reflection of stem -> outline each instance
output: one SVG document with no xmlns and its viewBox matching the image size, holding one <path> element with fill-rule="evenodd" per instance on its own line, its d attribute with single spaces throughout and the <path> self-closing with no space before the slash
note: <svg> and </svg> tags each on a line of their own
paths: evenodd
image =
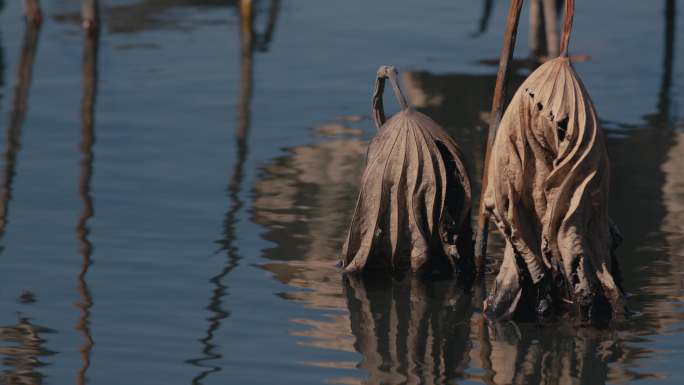
<svg viewBox="0 0 684 385">
<path fill-rule="evenodd" d="M 30 23 L 26 23 L 23 42 L 17 76 L 17 83 L 14 89 L 8 129 L 7 130 L 7 148 L 4 155 L 5 161 L 5 168 L 2 183 L 2 192 L 0 195 L 0 237 L 4 234 L 8 219 L 9 203 L 11 199 L 12 189 L 12 184 L 15 173 L 16 161 L 16 157 L 21 145 L 20 141 L 21 131 L 27 109 L 28 92 L 32 77 L 32 72 L 38 41 L 39 29 L 39 25 Z"/>
<path fill-rule="evenodd" d="M 492 349 L 489 333 L 488 322 L 484 316 L 481 316 L 477 322 L 478 322 L 480 353 L 481 365 L 485 372 L 482 379 L 484 383 L 488 385 L 495 384 L 494 377 L 496 373 L 494 372 L 491 359 Z"/>
<path fill-rule="evenodd" d="M 250 118 L 250 104 L 252 88 L 253 52 L 253 41 L 254 37 L 253 22 L 253 2 L 250 0 L 241 0 L 239 5 L 240 9 L 240 91 L 237 114 L 238 118 L 235 134 L 239 141 L 246 139 Z"/>
<path fill-rule="evenodd" d="M 250 119 L 250 107 L 253 79 L 252 65 L 254 32 L 253 27 L 253 2 L 249 0 L 241 0 L 239 5 L 240 11 L 240 88 L 235 134 L 237 143 L 237 157 L 234 170 L 227 189 L 229 198 L 231 204 L 224 221 L 224 229 L 225 237 L 222 243 L 222 249 L 226 250 L 228 255 L 228 261 L 220 273 L 209 280 L 214 286 L 207 308 L 212 314 L 205 336 L 200 340 L 203 345 L 203 358 L 189 360 L 186 362 L 205 369 L 191 381 L 194 385 L 198 385 L 211 374 L 221 370 L 220 366 L 214 365 L 208 365 L 204 362 L 220 359 L 222 355 L 216 351 L 217 345 L 213 343 L 214 336 L 220 327 L 223 320 L 229 316 L 230 312 L 223 309 L 223 299 L 227 294 L 228 287 L 223 283 L 223 279 L 237 266 L 241 258 L 238 253 L 238 249 L 233 244 L 236 238 L 235 229 L 237 221 L 236 217 L 243 205 L 239 196 L 244 175 L 243 171 L 248 151 L 247 144 L 247 135 L 249 131 Z"/>
<path fill-rule="evenodd" d="M 1 88 L 4 84 L 5 80 L 5 66 L 4 47 L 2 44 L 2 30 L 0 30 L 0 86 Z M 2 12 L 3 0 L 0 0 L 0 12 Z M 2 95 L 0 95 L 0 100 L 2 99 Z"/>
<path fill-rule="evenodd" d="M 661 82 L 658 94 L 657 111 L 644 117 L 654 127 L 667 127 L 674 117 L 670 117 L 671 99 L 672 76 L 675 51 L 675 41 L 676 25 L 675 21 L 676 11 L 676 0 L 665 0 L 665 9 L 664 16 L 665 16 L 663 57 Z"/>
<path fill-rule="evenodd" d="M 271 0 L 269 11 L 268 19 L 265 31 L 261 34 L 257 36 L 256 47 L 259 51 L 263 52 L 267 51 L 269 45 L 272 40 L 280 10 L 280 0 Z"/>
<path fill-rule="evenodd" d="M 480 21 L 478 31 L 475 35 L 480 35 L 486 32 L 488 26 L 492 11 L 493 7 L 493 0 L 484 0 L 483 12 Z"/>
<path fill-rule="evenodd" d="M 79 320 L 75 328 L 82 336 L 84 341 L 82 346 L 79 350 L 82 362 L 82 366 L 78 373 L 76 383 L 81 385 L 86 383 L 86 373 L 90 365 L 90 355 L 94 343 L 89 324 L 90 310 L 93 305 L 93 300 L 86 281 L 86 275 L 92 262 L 91 258 L 93 246 L 88 239 L 89 231 L 87 222 L 94 214 L 93 202 L 90 192 L 90 188 L 93 169 L 93 145 L 95 140 L 94 125 L 94 114 L 97 86 L 97 59 L 99 32 L 95 29 L 85 35 L 83 57 L 83 94 L 81 106 L 81 137 L 80 150 L 82 157 L 80 164 L 79 193 L 83 206 L 76 228 L 76 234 L 80 245 L 79 250 L 82 257 L 82 262 L 78 277 L 78 292 L 80 298 L 76 305 L 80 310 Z"/>
<path fill-rule="evenodd" d="M 658 101 L 658 110 L 659 118 L 664 121 L 669 121 L 670 105 L 670 91 L 672 83 L 672 75 L 674 56 L 674 48 L 676 24 L 675 25 L 676 5 L 676 0 L 666 0 L 665 19 L 665 38 L 664 51 L 663 72 Z"/>
</svg>

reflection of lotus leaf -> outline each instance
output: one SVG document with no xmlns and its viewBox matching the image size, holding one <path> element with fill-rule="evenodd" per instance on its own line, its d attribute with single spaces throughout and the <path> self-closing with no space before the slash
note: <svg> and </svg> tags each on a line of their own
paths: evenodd
<svg viewBox="0 0 684 385">
<path fill-rule="evenodd" d="M 364 383 L 373 384 L 405 384 L 410 383 L 441 384 L 462 376 L 468 365 L 471 346 L 469 341 L 471 309 L 470 294 L 459 289 L 453 280 L 430 282 L 411 276 L 396 280 L 388 276 L 374 276 L 370 280 L 352 276 L 345 278 L 345 289 L 350 316 L 351 329 L 355 337 L 354 348 L 364 356 L 359 366 L 368 372 L 370 378 Z"/>
<path fill-rule="evenodd" d="M 294 260 L 314 261 L 327 260 L 332 266 L 342 240 L 344 230 L 354 203 L 354 197 L 357 191 L 357 176 L 361 171 L 366 149 L 366 142 L 356 139 L 333 139 L 313 145 L 292 148 L 287 155 L 279 158 L 262 169 L 262 176 L 254 187 L 253 220 L 269 229 L 263 238 L 276 243 L 276 248 L 267 251 L 267 257 L 276 260 Z"/>
<path fill-rule="evenodd" d="M 52 330 L 31 324 L 28 320 L 22 319 L 17 325 L 0 327 L 0 342 L 11 342 L 14 346 L 8 346 L 4 344 L 0 347 L 0 357 L 2 357 L 2 364 L 11 369 L 5 369 L 0 375 L 0 384 L 23 384 L 30 385 L 42 383 L 43 375 L 35 370 L 36 368 L 46 365 L 38 359 L 42 356 L 47 356 L 54 353 L 43 348 L 44 340 L 40 338 L 40 333 L 48 333 Z"/>
</svg>

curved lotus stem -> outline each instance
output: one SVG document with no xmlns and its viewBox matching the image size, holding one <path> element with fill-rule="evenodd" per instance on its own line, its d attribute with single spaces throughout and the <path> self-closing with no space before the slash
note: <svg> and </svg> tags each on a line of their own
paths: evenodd
<svg viewBox="0 0 684 385">
<path fill-rule="evenodd" d="M 561 40 L 561 44 L 560 51 L 562 57 L 568 57 L 568 47 L 572 28 L 574 15 L 574 0 L 566 0 L 566 4 L 564 20 L 563 32 Z"/>
<path fill-rule="evenodd" d="M 384 112 L 383 100 L 382 95 L 384 91 L 384 84 L 386 79 L 389 79 L 398 102 L 402 111 L 409 109 L 409 105 L 399 85 L 397 78 L 397 69 L 393 66 L 381 66 L 378 70 L 372 100 L 372 113 L 375 124 L 379 131 L 386 120 Z"/>
</svg>

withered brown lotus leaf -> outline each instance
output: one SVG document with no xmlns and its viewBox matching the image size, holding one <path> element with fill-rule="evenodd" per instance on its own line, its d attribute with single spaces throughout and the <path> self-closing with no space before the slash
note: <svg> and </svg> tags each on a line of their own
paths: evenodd
<svg viewBox="0 0 684 385">
<path fill-rule="evenodd" d="M 373 114 L 379 133 L 370 143 L 358 198 L 347 238 L 342 250 L 342 262 L 346 272 L 373 269 L 395 272 L 412 271 L 438 271 L 446 272 L 469 269 L 472 263 L 472 233 L 470 225 L 471 189 L 468 175 L 459 148 L 452 138 L 433 120 L 408 106 L 397 82 L 396 71 L 393 67 L 381 67 L 378 72 L 373 102 Z M 385 79 L 390 80 L 402 110 L 385 122 L 382 99 Z"/>
<path fill-rule="evenodd" d="M 493 318 L 509 316 L 524 306 L 538 313 L 568 308 L 590 318 L 602 315 L 614 316 L 624 310 L 622 294 L 617 282 L 617 265 L 611 254 L 619 236 L 608 216 L 609 161 L 604 138 L 593 104 L 567 57 L 560 57 L 549 61 L 532 73 L 515 94 L 502 119 L 492 150 L 488 186 L 485 196 L 485 207 L 505 238 L 506 244 L 502 265 L 491 293 L 485 304 L 489 316 Z"/>
</svg>

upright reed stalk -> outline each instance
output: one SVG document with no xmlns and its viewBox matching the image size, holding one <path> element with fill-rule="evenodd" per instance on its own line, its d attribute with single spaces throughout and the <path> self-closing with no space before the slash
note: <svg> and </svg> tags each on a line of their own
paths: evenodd
<svg viewBox="0 0 684 385">
<path fill-rule="evenodd" d="M 513 55 L 517 33 L 518 24 L 523 3 L 523 0 L 512 0 L 509 10 L 503 44 L 494 92 L 487 141 L 483 175 L 479 214 L 477 227 L 475 253 L 475 260 L 477 269 L 481 273 L 485 264 L 488 234 L 488 218 L 484 208 L 484 196 L 487 186 L 489 160 L 491 156 L 491 151 L 504 108 L 506 86 L 511 68 L 511 60 Z"/>
<path fill-rule="evenodd" d="M 566 5 L 565 10 L 563 30 L 561 41 L 560 52 L 561 52 L 560 56 L 564 57 L 568 57 L 568 47 L 570 39 L 573 22 L 574 14 L 574 0 L 566 0 Z"/>
<path fill-rule="evenodd" d="M 40 6 L 38 0 L 24 0 L 24 10 L 27 21 L 32 24 L 36 25 L 42 23 L 42 14 Z"/>
<path fill-rule="evenodd" d="M 90 33 L 94 33 L 99 23 L 99 19 L 98 4 L 97 0 L 82 0 L 81 10 L 82 16 L 82 25 L 84 29 Z"/>
</svg>

